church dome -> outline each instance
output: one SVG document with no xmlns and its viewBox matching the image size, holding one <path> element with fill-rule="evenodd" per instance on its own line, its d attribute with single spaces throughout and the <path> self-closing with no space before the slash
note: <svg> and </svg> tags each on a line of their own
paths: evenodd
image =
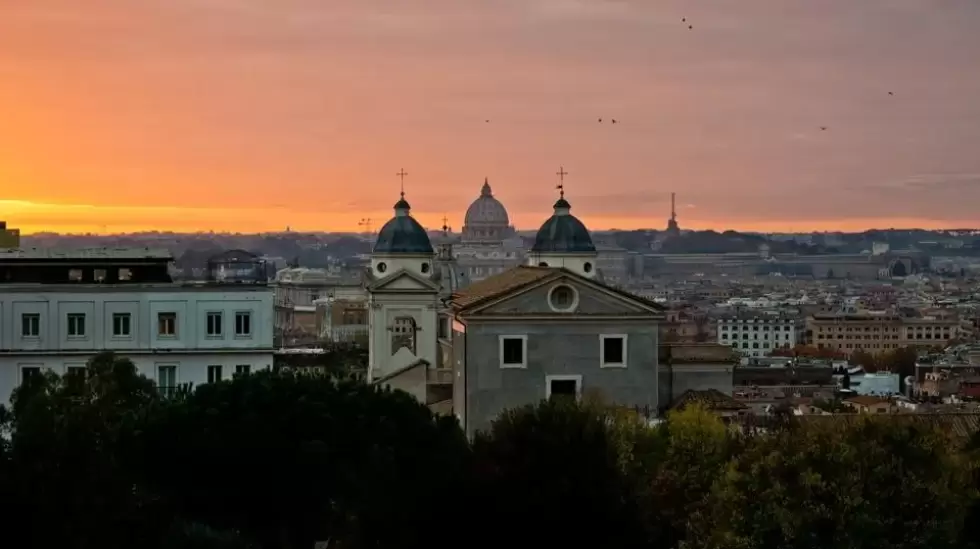
<svg viewBox="0 0 980 549">
<path fill-rule="evenodd" d="M 468 208 L 465 215 L 464 224 L 467 226 L 490 226 L 505 227 L 509 226 L 509 216 L 504 206 L 492 194 L 492 190 L 486 178 L 480 195 Z"/>
<path fill-rule="evenodd" d="M 554 205 L 554 213 L 541 227 L 537 233 L 531 251 L 538 253 L 595 253 L 596 249 L 587 228 L 579 219 L 570 214 L 570 204 L 562 197 Z"/>
<path fill-rule="evenodd" d="M 403 196 L 395 205 L 395 216 L 384 225 L 379 232 L 373 251 L 376 254 L 434 254 L 433 248 L 426 230 L 410 215 L 410 206 Z"/>
</svg>

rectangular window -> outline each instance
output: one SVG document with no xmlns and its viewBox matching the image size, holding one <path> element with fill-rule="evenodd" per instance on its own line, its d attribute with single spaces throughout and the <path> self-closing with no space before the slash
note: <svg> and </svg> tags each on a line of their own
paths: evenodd
<svg viewBox="0 0 980 549">
<path fill-rule="evenodd" d="M 22 314 L 22 337 L 31 338 L 36 338 L 40 337 L 40 315 L 35 313 Z"/>
<path fill-rule="evenodd" d="M 582 384 L 582 377 L 578 375 L 557 375 L 553 376 L 546 376 L 546 398 L 551 399 L 565 399 L 576 400 L 581 396 Z"/>
<path fill-rule="evenodd" d="M 177 387 L 176 373 L 177 367 L 169 364 L 165 366 L 158 366 L 157 371 L 157 382 L 158 388 L 163 396 L 170 397 L 174 395 Z"/>
<path fill-rule="evenodd" d="M 600 337 L 601 367 L 627 367 L 627 337 L 624 335 L 612 335 L 602 334 Z M 757 348 L 757 343 L 753 345 Z"/>
<path fill-rule="evenodd" d="M 86 336 L 85 315 L 80 313 L 69 313 L 67 316 L 67 335 L 71 338 L 82 338 Z"/>
<path fill-rule="evenodd" d="M 113 337 L 127 337 L 131 336 L 131 315 L 128 313 L 113 313 L 112 318 L 113 325 L 112 328 L 112 333 Z"/>
<path fill-rule="evenodd" d="M 158 314 L 158 336 L 171 337 L 176 336 L 177 330 L 177 317 L 176 313 L 170 312 L 162 312 Z"/>
<path fill-rule="evenodd" d="M 93 278 L 95 282 L 100 283 L 105 282 L 107 275 L 107 271 L 104 269 L 95 269 L 93 272 Z"/>
<path fill-rule="evenodd" d="M 521 336 L 500 336 L 499 345 L 500 368 L 526 368 L 527 364 L 527 336 L 519 335 Z"/>
<path fill-rule="evenodd" d="M 41 376 L 41 366 L 25 366 L 21 368 L 21 383 L 27 383 Z"/>
<path fill-rule="evenodd" d="M 119 281 L 130 281 L 132 278 L 132 273 L 131 269 L 127 268 L 119 268 L 117 272 L 117 276 Z"/>
<path fill-rule="evenodd" d="M 207 377 L 208 383 L 216 383 L 221 381 L 222 377 L 222 365 L 209 365 L 207 372 Z"/>
<path fill-rule="evenodd" d="M 66 377 L 70 380 L 78 382 L 80 381 L 84 381 L 86 377 L 86 367 L 81 365 L 75 366 L 66 366 Z"/>
<path fill-rule="evenodd" d="M 235 332 L 236 336 L 249 336 L 252 334 L 251 325 L 251 312 L 236 312 L 235 317 Z"/>
<path fill-rule="evenodd" d="M 83 273 L 82 269 L 69 269 L 69 280 L 73 282 L 79 282 L 83 280 Z"/>
<path fill-rule="evenodd" d="M 246 375 L 250 374 L 250 365 L 236 365 L 236 375 Z"/>
<path fill-rule="evenodd" d="M 209 312 L 207 315 L 206 325 L 207 323 L 207 335 L 213 337 L 220 337 L 223 332 L 222 313 L 218 312 Z"/>
</svg>

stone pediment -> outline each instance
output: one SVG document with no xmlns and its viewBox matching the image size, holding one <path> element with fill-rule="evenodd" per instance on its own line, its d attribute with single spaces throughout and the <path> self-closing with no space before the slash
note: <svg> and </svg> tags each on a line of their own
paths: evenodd
<svg viewBox="0 0 980 549">
<path fill-rule="evenodd" d="M 468 316 L 544 316 L 609 317 L 637 317 L 662 318 L 661 307 L 642 299 L 564 271 L 556 271 L 557 276 L 547 277 L 531 285 L 498 296 L 494 299 L 465 313 Z M 571 288 L 573 297 L 571 310 L 565 312 L 555 305 L 552 292 L 558 287 Z"/>
<path fill-rule="evenodd" d="M 372 280 L 367 287 L 368 291 L 374 293 L 392 292 L 393 293 L 435 293 L 439 292 L 439 286 L 432 281 L 417 275 L 414 273 L 403 269 L 383 278 Z"/>
</svg>

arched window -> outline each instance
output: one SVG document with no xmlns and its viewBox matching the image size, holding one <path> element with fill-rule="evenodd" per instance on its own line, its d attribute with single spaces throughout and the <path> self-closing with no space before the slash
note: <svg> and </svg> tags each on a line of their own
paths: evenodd
<svg viewBox="0 0 980 549">
<path fill-rule="evenodd" d="M 415 321 L 412 317 L 396 317 L 392 328 L 391 345 L 391 352 L 393 356 L 400 348 L 404 347 L 414 354 L 416 353 L 416 347 L 415 343 L 417 327 Z"/>
</svg>

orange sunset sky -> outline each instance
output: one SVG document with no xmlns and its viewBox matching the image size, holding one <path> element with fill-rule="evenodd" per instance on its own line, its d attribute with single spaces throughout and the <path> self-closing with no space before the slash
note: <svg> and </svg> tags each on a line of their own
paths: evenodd
<svg viewBox="0 0 980 549">
<path fill-rule="evenodd" d="M 535 228 L 550 212 L 559 165 L 568 170 L 567 193 L 575 212 L 592 228 L 662 227 L 668 214 L 669 191 L 677 192 L 681 227 L 758 230 L 845 230 L 897 226 L 980 226 L 980 0 L 966 0 L 0 0 L 0 218 L 27 232 L 170 230 L 352 230 L 367 216 L 380 227 L 398 196 L 397 170 L 407 170 L 406 189 L 415 217 L 434 228 L 446 214 L 455 228 L 486 176 L 519 229 Z"/>
</svg>

